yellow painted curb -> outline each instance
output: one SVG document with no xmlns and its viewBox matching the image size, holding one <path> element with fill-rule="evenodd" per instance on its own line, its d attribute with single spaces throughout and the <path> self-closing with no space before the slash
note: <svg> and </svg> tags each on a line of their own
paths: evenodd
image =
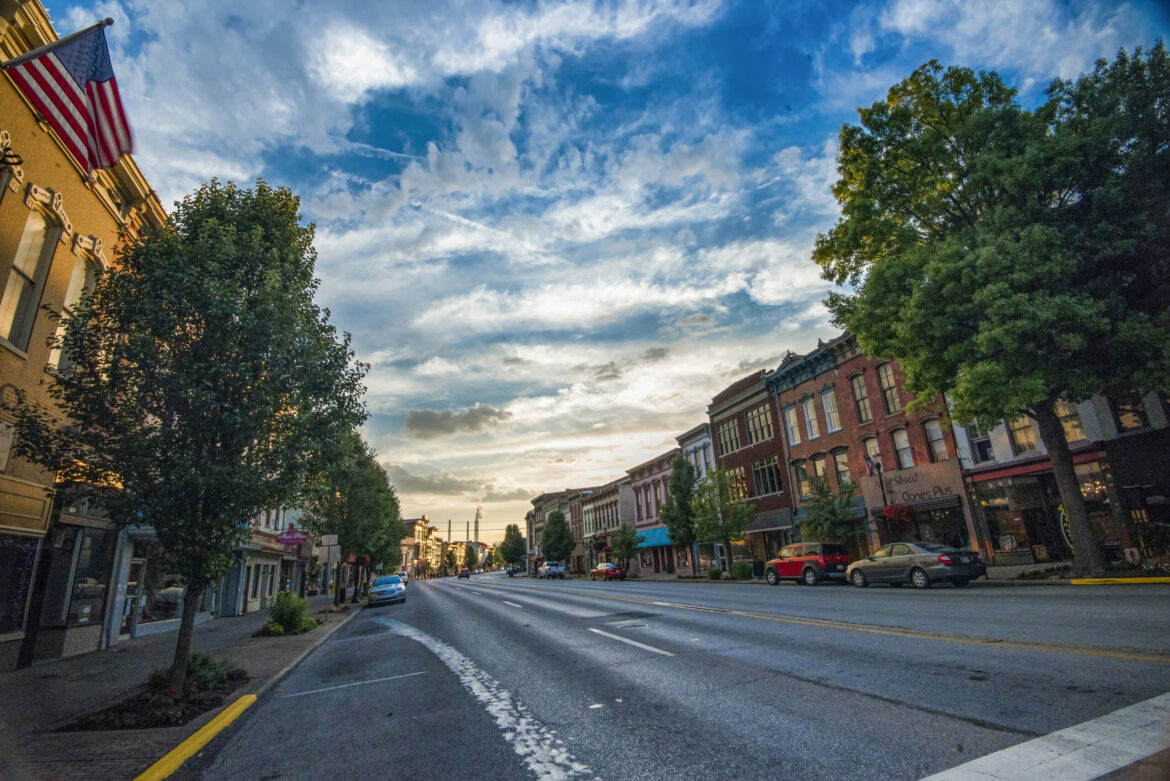
<svg viewBox="0 0 1170 781">
<path fill-rule="evenodd" d="M 1170 577 L 1133 577 L 1131 578 L 1093 578 L 1073 579 L 1069 582 L 1073 585 L 1115 585 L 1138 584 L 1170 584 Z"/>
<path fill-rule="evenodd" d="M 185 740 L 136 778 L 135 781 L 155 781 L 166 778 L 179 769 L 185 761 L 192 756 L 257 700 L 256 694 L 243 695 L 205 725 Z"/>
</svg>

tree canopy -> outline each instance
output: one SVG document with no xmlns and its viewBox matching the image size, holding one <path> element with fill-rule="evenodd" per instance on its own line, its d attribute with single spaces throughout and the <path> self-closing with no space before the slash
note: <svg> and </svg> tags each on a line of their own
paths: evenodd
<svg viewBox="0 0 1170 781">
<path fill-rule="evenodd" d="M 558 509 L 550 512 L 546 519 L 542 540 L 541 550 L 545 560 L 553 560 L 565 563 L 570 556 L 575 545 L 572 535 L 563 512 Z"/>
<path fill-rule="evenodd" d="M 622 524 L 613 533 L 610 544 L 613 557 L 623 562 L 623 566 L 628 566 L 628 561 L 636 555 L 638 545 L 645 541 L 645 536 L 637 534 L 632 527 Z"/>
<path fill-rule="evenodd" d="M 517 524 L 507 524 L 505 530 L 505 537 L 497 549 L 504 562 L 510 565 L 515 565 L 522 562 L 527 552 L 527 543 Z"/>
<path fill-rule="evenodd" d="M 742 491 L 736 480 L 726 469 L 716 469 L 709 472 L 706 478 L 700 483 L 694 509 L 694 520 L 698 539 L 721 542 L 728 557 L 728 565 L 730 568 L 731 543 L 742 538 L 744 532 L 755 518 L 755 505 L 742 499 Z"/>
<path fill-rule="evenodd" d="M 476 545 L 470 543 L 465 547 L 464 556 L 464 560 L 463 564 L 470 570 L 478 569 L 480 564 L 479 560 L 478 549 Z"/>
<path fill-rule="evenodd" d="M 660 509 L 659 516 L 667 528 L 670 540 L 676 548 L 687 549 L 697 540 L 694 523 L 694 503 L 696 498 L 697 482 L 696 470 L 692 462 L 679 451 L 671 461 L 671 471 L 667 484 L 665 501 Z M 692 556 L 692 567 L 697 573 L 697 563 Z"/>
<path fill-rule="evenodd" d="M 854 332 L 863 351 L 875 356 L 897 356 L 919 405 L 946 394 L 955 418 L 963 422 L 1034 417 L 1050 454 L 1072 530 L 1078 567 L 1099 571 L 1104 563 L 1085 511 L 1056 405 L 1134 389 L 1164 388 L 1170 383 L 1170 229 L 1170 63 L 1160 42 L 1154 49 L 1129 56 L 1125 51 L 1076 81 L 1055 81 L 1036 110 L 1024 110 L 998 75 L 929 63 L 890 89 L 887 99 L 860 110 L 860 124 L 842 128 L 835 194 L 844 215 L 833 229 L 818 237 L 814 257 L 828 279 L 850 287 L 829 296 L 835 322 Z"/>
<path fill-rule="evenodd" d="M 801 535 L 803 539 L 830 542 L 852 543 L 857 547 L 856 554 L 864 555 L 865 548 L 863 527 L 864 511 L 856 507 L 853 502 L 854 487 L 848 483 L 835 495 L 827 478 L 818 476 L 812 480 L 812 499 L 803 503 L 804 516 L 801 522 Z"/>
</svg>

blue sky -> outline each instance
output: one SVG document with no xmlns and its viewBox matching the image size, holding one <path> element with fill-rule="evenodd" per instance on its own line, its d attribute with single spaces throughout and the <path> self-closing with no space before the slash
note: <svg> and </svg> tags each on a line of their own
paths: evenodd
<svg viewBox="0 0 1170 781">
<path fill-rule="evenodd" d="M 340 2 L 124 0 L 89 4 L 47 3 L 61 35 L 111 15 L 110 53 L 138 143 L 137 160 L 166 205 L 213 176 L 249 184 L 257 177 L 294 189 L 318 232 L 320 299 L 369 364 L 366 436 L 397 485 L 405 514 L 463 526 L 482 497 L 486 512 L 485 541 L 501 537 L 504 523 L 522 521 L 530 497 L 542 491 L 603 483 L 674 445 L 674 437 L 703 420 L 710 396 L 747 372 L 774 367 L 785 350 L 804 351 L 833 334 L 822 301 L 828 289 L 809 258 L 815 236 L 833 224 L 836 138 L 842 123 L 929 59 L 1000 72 L 1032 105 L 1054 77 L 1072 78 L 1122 47 L 1151 46 L 1170 26 L 1159 2 L 1101 3 L 1050 0 L 736 3 L 641 0 L 634 2 Z"/>
</svg>

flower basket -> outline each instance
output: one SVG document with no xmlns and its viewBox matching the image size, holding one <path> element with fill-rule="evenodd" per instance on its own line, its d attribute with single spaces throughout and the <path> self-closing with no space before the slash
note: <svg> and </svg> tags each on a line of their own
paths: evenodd
<svg viewBox="0 0 1170 781">
<path fill-rule="evenodd" d="M 883 514 L 889 521 L 899 523 L 908 526 L 914 524 L 917 519 L 917 513 L 915 508 L 911 505 L 905 504 L 899 505 L 888 505 L 883 508 Z"/>
</svg>

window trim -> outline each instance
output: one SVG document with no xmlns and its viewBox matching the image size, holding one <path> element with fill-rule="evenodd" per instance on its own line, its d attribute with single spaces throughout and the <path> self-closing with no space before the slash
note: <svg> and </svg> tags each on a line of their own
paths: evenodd
<svg viewBox="0 0 1170 781">
<path fill-rule="evenodd" d="M 927 453 L 931 463 L 938 463 L 948 460 L 949 456 L 947 450 L 945 431 L 939 418 L 929 418 L 921 422 L 924 437 L 927 447 Z M 934 423 L 938 429 L 939 435 L 937 439 L 931 439 L 929 425 Z M 937 453 L 934 446 L 937 441 L 941 446 L 942 452 L 941 456 Z"/>
<path fill-rule="evenodd" d="M 1017 418 L 1010 420 L 1003 420 L 1013 454 L 1017 456 L 1038 451 L 1039 447 L 1039 441 L 1032 420 L 1031 416 L 1026 413 L 1021 413 Z M 1021 448 L 1018 443 L 1015 435 L 1018 430 L 1024 430 L 1013 428 L 1013 423 L 1021 419 L 1026 420 L 1032 443 L 1030 448 Z"/>
<path fill-rule="evenodd" d="M 831 386 L 820 392 L 821 402 L 822 408 L 825 414 L 828 433 L 834 433 L 840 431 L 842 427 L 840 416 L 840 412 L 835 395 L 835 388 Z M 825 403 L 826 399 L 832 399 L 832 414 Z M 834 426 L 834 418 L 836 418 L 836 426 Z"/>
<path fill-rule="evenodd" d="M 787 433 L 789 446 L 793 446 L 800 445 L 802 441 L 800 437 L 800 423 L 796 404 L 793 403 L 786 406 L 783 411 L 785 427 Z M 788 417 L 791 412 L 791 419 Z"/>
<path fill-rule="evenodd" d="M 868 390 L 864 371 L 856 371 L 848 377 L 859 424 L 868 424 L 874 421 L 872 406 L 869 399 Z M 858 386 L 863 391 L 864 395 L 858 396 Z M 864 414 L 861 406 L 864 405 Z"/>
<path fill-rule="evenodd" d="M 901 427 L 890 430 L 890 435 L 893 446 L 896 464 L 898 465 L 898 469 L 910 469 L 916 466 L 914 459 L 912 444 L 910 441 L 908 429 L 905 427 Z M 903 464 L 901 456 L 903 449 L 898 447 L 897 436 L 900 433 L 906 437 L 906 445 L 905 452 L 909 454 L 909 465 Z"/>
<path fill-rule="evenodd" d="M 838 458 L 844 457 L 848 480 L 850 486 L 856 487 L 856 483 L 853 479 L 852 470 L 848 462 L 848 452 L 847 448 L 838 448 L 830 451 L 829 456 L 832 460 L 834 467 L 834 471 L 838 486 L 838 491 L 844 490 L 844 484 L 841 478 L 840 464 Z"/>
<path fill-rule="evenodd" d="M 892 361 L 887 361 L 875 366 L 875 374 L 877 378 L 883 402 L 883 406 L 887 416 L 899 414 L 904 410 L 899 396 L 897 379 L 893 372 Z M 883 369 L 888 370 L 890 385 L 886 387 L 883 378 Z M 893 408 L 891 408 L 891 399 L 893 403 Z"/>
<path fill-rule="evenodd" d="M 807 500 L 812 498 L 811 488 L 812 484 L 806 467 L 807 459 L 800 459 L 791 463 L 793 474 L 793 480 L 799 498 L 803 500 Z"/>
</svg>

